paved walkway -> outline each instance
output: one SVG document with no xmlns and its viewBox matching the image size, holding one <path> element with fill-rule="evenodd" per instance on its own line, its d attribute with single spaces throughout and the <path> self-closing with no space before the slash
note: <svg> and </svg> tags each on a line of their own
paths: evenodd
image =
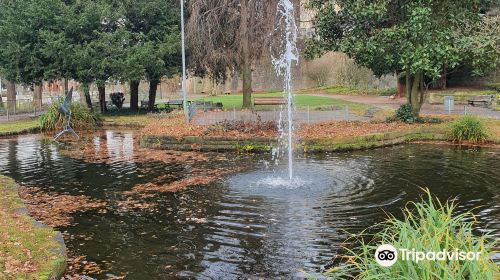
<svg viewBox="0 0 500 280">
<path fill-rule="evenodd" d="M 357 96 L 343 95 L 321 94 L 311 94 L 313 95 L 326 97 L 371 105 L 380 108 L 391 108 L 396 109 L 407 101 L 405 98 L 390 99 L 388 96 Z M 455 109 L 450 113 L 453 115 L 463 115 L 464 113 L 477 115 L 490 118 L 500 119 L 500 111 L 496 111 L 483 107 L 465 105 L 455 104 Z M 444 104 L 431 104 L 425 103 L 421 110 L 421 115 L 444 115 L 449 114 L 444 108 Z"/>
</svg>

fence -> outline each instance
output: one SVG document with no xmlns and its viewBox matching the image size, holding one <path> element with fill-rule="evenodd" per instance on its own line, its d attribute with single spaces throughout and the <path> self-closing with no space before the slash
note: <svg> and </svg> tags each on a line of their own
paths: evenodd
<svg viewBox="0 0 500 280">
<path fill-rule="evenodd" d="M 1 105 L 0 103 L 0 119 L 7 120 L 15 120 L 20 118 L 24 118 L 27 116 L 32 117 L 36 117 L 42 114 L 52 103 L 57 101 L 60 97 L 49 97 L 44 97 L 40 100 L 33 101 L 33 98 L 18 98 L 15 100 L 10 100 L 8 101 L 4 99 Z"/>
<path fill-rule="evenodd" d="M 242 111 L 235 108 L 218 111 L 205 111 L 202 109 L 198 108 L 192 119 L 194 124 L 205 125 L 215 124 L 225 121 L 242 121 L 246 122 L 269 121 L 273 121 L 277 122 L 287 118 L 287 113 L 286 109 L 282 110 L 278 107 L 276 107 L 271 110 L 257 111 L 244 110 Z M 315 110 L 308 107 L 295 110 L 293 114 L 293 121 L 298 124 L 305 123 L 314 123 L 332 121 L 349 120 L 347 121 L 362 120 L 366 120 L 370 118 L 351 113 L 348 106 L 342 107 L 334 107 L 324 108 L 320 110 Z"/>
</svg>

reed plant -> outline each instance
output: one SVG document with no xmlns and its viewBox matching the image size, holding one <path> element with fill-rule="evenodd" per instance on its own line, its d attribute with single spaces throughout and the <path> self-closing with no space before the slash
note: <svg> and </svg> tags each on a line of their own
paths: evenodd
<svg viewBox="0 0 500 280">
<path fill-rule="evenodd" d="M 426 190 L 427 198 L 421 202 L 408 204 L 403 210 L 404 218 L 400 220 L 391 216 L 380 225 L 383 229 L 372 235 L 363 234 L 355 236 L 355 243 L 360 245 L 353 249 L 345 248 L 348 255 L 340 265 L 331 269 L 324 274 L 328 279 L 393 279 L 448 280 L 466 279 L 479 280 L 500 279 L 500 267 L 491 260 L 498 242 L 488 234 L 478 235 L 473 233 L 477 222 L 472 212 L 464 212 L 458 213 L 457 206 L 454 201 L 448 201 L 443 204 L 438 199 L 431 196 L 430 192 Z M 391 267 L 383 267 L 377 263 L 374 256 L 377 247 L 382 244 L 390 244 L 399 249 L 406 249 L 424 252 L 438 252 L 442 251 L 453 252 L 458 251 L 479 253 L 479 260 L 426 260 L 420 261 L 402 260 L 401 256 Z"/>
<path fill-rule="evenodd" d="M 97 113 L 91 111 L 85 106 L 79 103 L 74 102 L 70 105 L 71 115 L 71 125 L 74 129 L 78 129 L 83 130 L 93 129 L 99 126 L 102 122 L 101 116 Z M 48 109 L 39 119 L 42 131 L 54 131 L 63 129 L 65 122 L 65 118 L 58 110 L 59 103 L 53 103 Z"/>
<path fill-rule="evenodd" d="M 456 120 L 451 123 L 449 129 L 449 136 L 450 140 L 458 142 L 468 141 L 473 142 L 483 142 L 487 139 L 489 135 L 486 127 L 483 121 L 477 117 L 471 116 L 464 116 Z"/>
</svg>

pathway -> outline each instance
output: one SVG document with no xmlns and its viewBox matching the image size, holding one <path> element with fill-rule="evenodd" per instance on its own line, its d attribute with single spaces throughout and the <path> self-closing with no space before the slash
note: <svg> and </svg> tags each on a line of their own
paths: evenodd
<svg viewBox="0 0 500 280">
<path fill-rule="evenodd" d="M 312 94 L 312 95 L 332 98 L 347 101 L 371 105 L 378 108 L 385 109 L 389 108 L 396 109 L 407 101 L 405 98 L 392 99 L 386 96 L 359 96 L 343 95 L 321 94 Z M 488 108 L 482 107 L 455 104 L 455 109 L 450 113 L 453 115 L 463 115 L 464 113 L 477 115 L 489 118 L 500 119 L 500 111 L 494 111 Z M 427 103 L 423 105 L 421 112 L 422 115 L 439 115 L 448 114 L 448 112 L 444 110 L 444 104 L 429 104 Z"/>
</svg>

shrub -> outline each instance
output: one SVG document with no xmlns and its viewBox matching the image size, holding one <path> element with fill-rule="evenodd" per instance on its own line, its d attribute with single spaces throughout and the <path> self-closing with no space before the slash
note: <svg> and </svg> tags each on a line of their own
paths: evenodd
<svg viewBox="0 0 500 280">
<path fill-rule="evenodd" d="M 486 127 L 482 121 L 476 117 L 470 116 L 464 116 L 450 124 L 449 132 L 449 136 L 450 140 L 460 142 L 465 141 L 478 142 L 482 142 L 486 140 L 488 136 L 488 133 Z"/>
<path fill-rule="evenodd" d="M 110 95 L 112 103 L 119 109 L 122 109 L 124 101 L 125 101 L 124 94 L 121 92 L 113 92 L 115 93 L 111 93 Z"/>
<path fill-rule="evenodd" d="M 70 105 L 71 113 L 71 126 L 75 129 L 93 129 L 97 127 L 101 124 L 101 119 L 100 115 L 89 110 L 86 106 L 79 103 L 73 103 Z M 51 131 L 62 130 L 65 124 L 64 116 L 59 113 L 58 109 L 59 103 L 53 103 L 48 109 L 39 119 L 41 128 L 44 131 Z"/>
<path fill-rule="evenodd" d="M 500 93 L 500 83 L 491 83 L 493 84 L 489 84 L 485 87 L 487 87 L 487 89 L 493 90 L 499 93 Z"/>
<path fill-rule="evenodd" d="M 343 264 L 325 273 L 333 279 L 421 279 L 425 280 L 438 279 L 497 279 L 500 272 L 499 268 L 491 258 L 498 243 L 495 239 L 488 235 L 476 236 L 473 233 L 476 221 L 472 213 L 468 212 L 460 214 L 455 214 L 456 206 L 453 201 L 449 201 L 444 204 L 430 195 L 426 190 L 428 198 L 419 203 L 411 203 L 403 210 L 404 218 L 400 220 L 391 217 L 381 225 L 383 229 L 376 233 L 367 244 L 362 237 L 358 237 L 359 247 L 353 250 L 347 249 L 349 255 Z M 406 249 L 424 252 L 439 252 L 443 250 L 452 253 L 456 250 L 466 252 L 481 252 L 478 261 L 458 260 L 426 260 L 418 262 L 403 260 L 399 257 L 395 264 L 389 267 L 382 267 L 375 261 L 374 254 L 378 246 L 383 244 L 391 244 L 397 249 Z"/>
<path fill-rule="evenodd" d="M 402 121 L 408 123 L 415 123 L 417 120 L 412 111 L 412 105 L 410 104 L 403 104 L 396 110 L 394 118 L 396 120 Z"/>
</svg>

